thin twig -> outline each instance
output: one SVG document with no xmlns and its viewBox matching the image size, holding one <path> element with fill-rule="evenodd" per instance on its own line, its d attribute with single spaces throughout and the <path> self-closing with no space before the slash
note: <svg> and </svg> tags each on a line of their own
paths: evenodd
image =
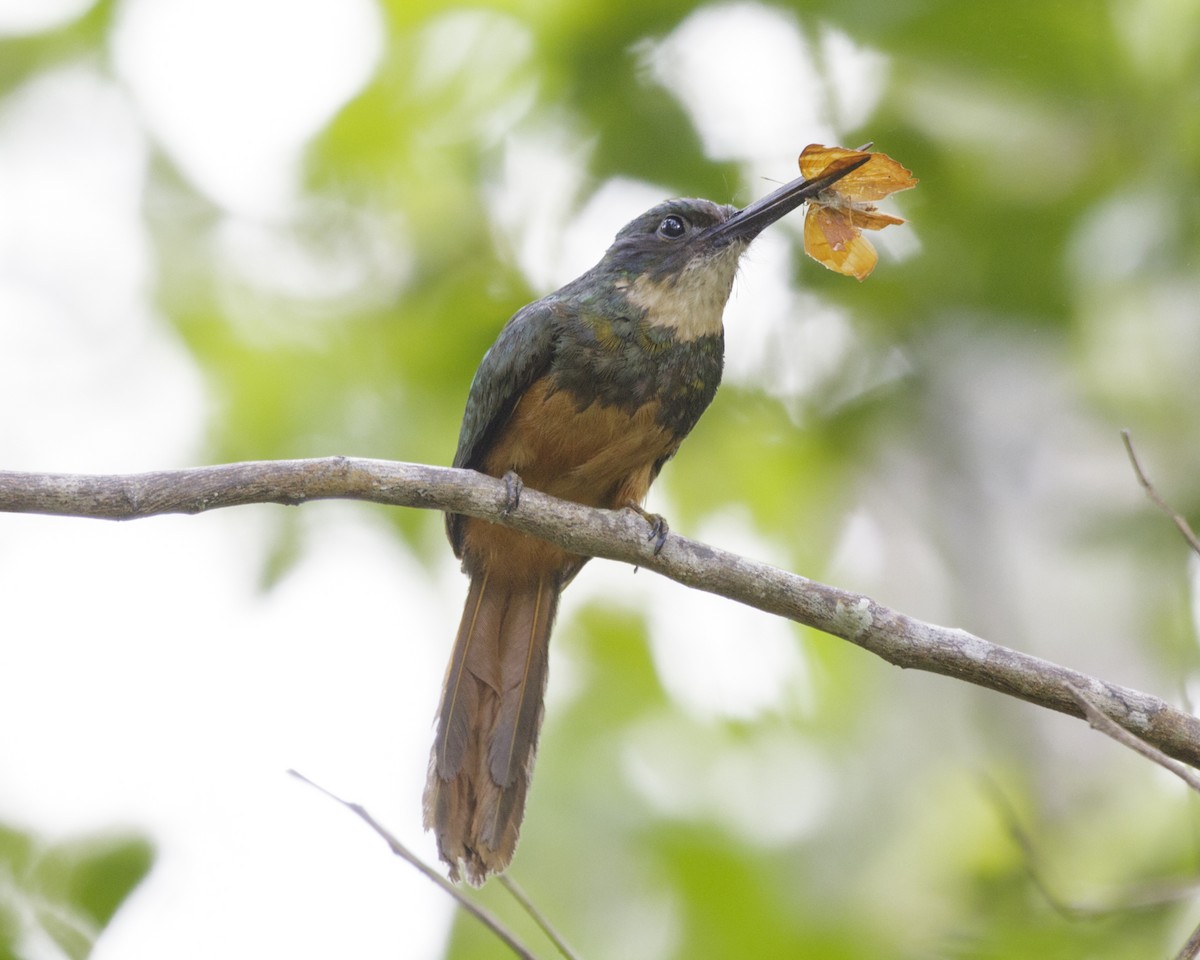
<svg viewBox="0 0 1200 960">
<path fill-rule="evenodd" d="M 1200 555 L 1200 540 L 1184 517 L 1169 506 L 1159 495 L 1141 465 L 1133 446 L 1129 429 L 1122 429 L 1121 434 L 1127 453 L 1138 480 L 1152 502 L 1170 518 L 1193 551 Z"/>
<path fill-rule="evenodd" d="M 1136 910 L 1176 903 L 1193 896 L 1200 882 L 1194 879 L 1153 881 L 1137 884 L 1089 901 L 1067 899 L 1059 895 L 1045 875 L 1035 843 L 1022 824 L 1014 808 L 998 784 L 986 775 L 982 780 L 1000 816 L 1021 853 L 1024 868 L 1034 886 L 1053 910 L 1065 919 L 1073 921 L 1099 919 L 1118 912 Z"/>
<path fill-rule="evenodd" d="M 1103 908 L 1071 902 L 1060 897 L 1043 875 L 1035 845 L 1020 821 L 1014 808 L 998 784 L 989 777 L 984 776 L 984 784 L 1009 832 L 1021 853 L 1025 872 L 1036 889 L 1055 912 L 1069 920 L 1090 918 L 1104 912 Z"/>
<path fill-rule="evenodd" d="M 381 824 L 361 805 L 344 799 L 294 769 L 288 769 L 289 774 L 319 791 L 355 814 L 386 842 L 393 853 L 414 867 L 459 903 L 461 907 L 481 922 L 522 960 L 537 960 L 536 956 L 526 947 L 491 913 L 471 899 L 413 853 L 397 838 Z"/>
<path fill-rule="evenodd" d="M 1179 777 L 1194 790 L 1200 793 L 1200 779 L 1191 769 L 1167 756 L 1159 750 L 1127 730 L 1108 716 L 1079 688 L 1069 684 L 1068 690 L 1081 706 L 1090 725 Z M 1200 926 L 1197 926 L 1174 960 L 1195 960 L 1200 954 Z M 1123 432 L 1131 458 L 1140 477 L 1144 477 L 1134 456 L 1127 432 Z M 1149 486 L 1148 491 L 1155 501 L 1160 502 Z"/>
<path fill-rule="evenodd" d="M 1200 925 L 1192 933 L 1187 941 L 1176 955 L 1174 960 L 1195 960 L 1195 958 L 1200 957 Z"/>
<path fill-rule="evenodd" d="M 495 876 L 500 884 L 505 888 L 552 942 L 566 960 L 579 960 L 578 955 L 570 948 L 545 916 L 515 881 L 505 873 L 501 873 Z"/>
<path fill-rule="evenodd" d="M 1079 687 L 1069 683 L 1065 686 L 1083 710 L 1090 726 L 1133 750 L 1177 776 L 1195 791 L 1200 792 L 1200 776 L 1183 764 L 1169 757 L 1116 722 L 1099 708 Z"/>
</svg>

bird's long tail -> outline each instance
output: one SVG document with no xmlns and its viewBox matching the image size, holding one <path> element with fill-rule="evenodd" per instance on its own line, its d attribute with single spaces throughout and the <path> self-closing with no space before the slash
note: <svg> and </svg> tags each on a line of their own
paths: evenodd
<svg viewBox="0 0 1200 960">
<path fill-rule="evenodd" d="M 449 865 L 451 879 L 459 879 L 460 864 L 469 882 L 480 885 L 490 873 L 503 872 L 512 858 L 521 824 L 543 710 L 549 636 L 561 587 L 548 575 L 524 583 L 481 572 L 472 577 L 441 700 L 424 801 L 425 828 L 434 829 L 441 857 Z"/>
</svg>

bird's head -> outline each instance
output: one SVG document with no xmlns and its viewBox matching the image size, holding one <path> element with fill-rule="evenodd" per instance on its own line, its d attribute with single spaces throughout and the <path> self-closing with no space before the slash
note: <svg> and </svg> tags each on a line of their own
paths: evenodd
<svg viewBox="0 0 1200 960">
<path fill-rule="evenodd" d="M 837 167 L 812 180 L 798 178 L 758 201 L 740 209 L 702 199 L 673 199 L 655 206 L 623 227 L 593 273 L 604 277 L 653 323 L 671 326 L 681 340 L 718 332 L 740 257 L 761 231 L 867 161 L 865 156 Z"/>
</svg>

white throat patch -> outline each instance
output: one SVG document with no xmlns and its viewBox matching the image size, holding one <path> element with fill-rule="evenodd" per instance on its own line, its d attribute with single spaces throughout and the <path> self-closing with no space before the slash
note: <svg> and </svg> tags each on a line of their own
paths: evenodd
<svg viewBox="0 0 1200 960">
<path fill-rule="evenodd" d="M 747 244 L 735 241 L 708 258 L 698 257 L 691 260 L 680 274 L 656 282 L 643 275 L 624 288 L 631 304 L 647 311 L 646 323 L 669 328 L 677 340 L 686 342 L 700 337 L 719 334 L 722 329 L 724 308 L 730 294 L 739 259 Z"/>
</svg>

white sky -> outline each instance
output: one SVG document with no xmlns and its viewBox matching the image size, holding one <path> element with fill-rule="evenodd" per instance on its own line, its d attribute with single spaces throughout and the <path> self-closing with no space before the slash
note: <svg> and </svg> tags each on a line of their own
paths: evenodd
<svg viewBox="0 0 1200 960">
<path fill-rule="evenodd" d="M 304 506 L 316 549 L 269 595 L 255 591 L 268 507 L 122 524 L 0 515 L 0 671 L 0 819 L 57 838 L 120 827 L 149 832 L 159 850 L 154 871 L 99 943 L 96 960 L 206 957 L 438 956 L 452 907 L 441 893 L 398 861 L 352 816 L 283 773 L 289 766 L 366 805 L 425 857 L 435 859 L 418 813 L 433 711 L 464 588 L 450 556 L 431 574 L 349 505 Z M 0 406 L 0 469 L 130 471 L 195 463 L 207 411 L 203 383 L 188 354 L 148 305 L 151 252 L 138 215 L 147 159 L 145 124 L 197 186 L 244 221 L 278 216 L 295 200 L 295 165 L 304 144 L 368 78 L 381 53 L 377 11 L 369 0 L 126 0 L 112 49 L 122 88 L 84 64 L 68 65 L 0 102 Z M 656 57 L 658 75 L 693 109 L 709 149 L 722 157 L 742 143 L 746 159 L 786 179 L 794 168 L 778 160 L 865 113 L 881 73 L 875 59 L 833 35 L 822 42 L 870 82 L 840 105 L 800 98 L 794 84 L 813 80 L 799 36 L 780 29 L 779 15 L 744 4 L 692 17 Z M 655 653 L 682 708 L 746 715 L 773 701 L 783 680 L 804 679 L 790 632 L 760 616 L 708 598 L 689 598 L 685 615 L 656 618 Z M 787 246 L 765 241 L 743 273 L 730 352 L 731 376 L 749 376 L 786 327 Z M 663 194 L 643 184 L 615 183 L 577 219 L 558 268 L 576 272 L 596 260 L 619 225 Z M 779 51 L 728 68 L 750 110 L 722 135 L 729 104 L 713 104 L 702 52 L 718 42 L 727 58 L 756 44 L 728 42 L 731 31 L 771 36 Z M 761 658 L 714 647 L 692 673 L 669 667 L 678 639 L 698 617 L 755 638 Z M 566 596 L 565 614 L 620 575 L 623 595 L 659 611 L 675 606 L 677 587 L 596 564 Z M 0 33 L 33 32 L 80 13 L 86 2 L 0 0 Z M 737 525 L 718 520 L 711 533 L 735 548 Z M 513 189 L 546 188 L 545 167 Z M 49 944 L 31 944 L 31 958 L 57 956 Z M 763 63 L 778 63 L 782 76 L 764 74 Z M 765 544 L 741 544 L 764 558 Z M 221 149 L 236 137 L 236 159 Z"/>
</svg>

